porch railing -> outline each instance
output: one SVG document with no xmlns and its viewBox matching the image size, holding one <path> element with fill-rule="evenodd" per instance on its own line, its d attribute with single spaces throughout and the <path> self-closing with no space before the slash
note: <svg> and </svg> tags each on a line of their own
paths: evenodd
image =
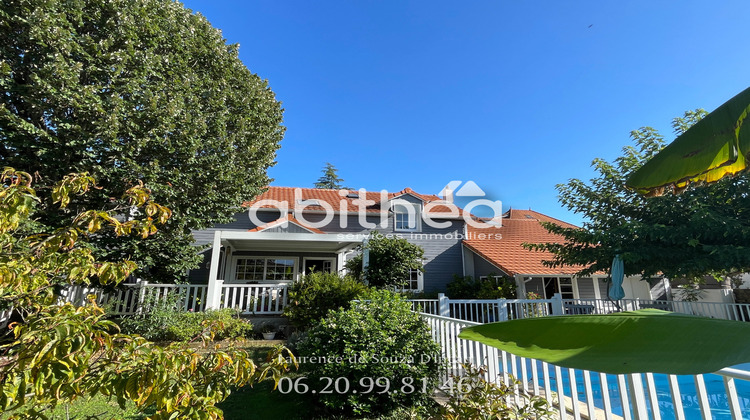
<svg viewBox="0 0 750 420">
<path fill-rule="evenodd" d="M 560 419 L 615 419 L 638 420 L 670 418 L 681 419 L 710 418 L 745 419 L 750 417 L 750 372 L 731 368 L 723 369 L 714 374 L 689 376 L 659 375 L 650 373 L 621 375 L 614 375 L 588 371 L 564 368 L 536 360 L 516 356 L 478 342 L 460 339 L 458 335 L 462 328 L 480 324 L 462 320 L 423 313 L 422 316 L 430 326 L 433 339 L 440 344 L 447 368 L 442 372 L 443 385 L 447 385 L 451 375 L 462 376 L 461 362 L 470 362 L 479 366 L 487 366 L 486 380 L 495 382 L 508 380 L 509 374 L 521 382 L 516 398 L 517 402 L 521 391 L 543 397 L 549 401 Z"/>
<path fill-rule="evenodd" d="M 249 284 L 251 285 L 224 284 L 222 280 L 217 282 L 218 293 L 211 293 L 206 285 L 182 284 L 151 284 L 145 281 L 134 284 L 122 285 L 111 292 L 100 288 L 76 285 L 67 287 L 62 290 L 58 299 L 59 304 L 68 302 L 78 305 L 85 305 L 92 294 L 98 304 L 107 308 L 108 313 L 115 315 L 132 315 L 148 309 L 152 305 L 159 301 L 174 299 L 178 307 L 185 311 L 201 312 L 207 309 L 234 308 L 245 314 L 265 314 L 272 315 L 281 314 L 287 302 L 288 285 Z"/>
<path fill-rule="evenodd" d="M 288 287 L 286 284 L 278 285 L 262 285 L 258 284 L 246 285 L 239 285 L 223 284 L 220 299 L 220 307 L 233 308 L 240 310 L 243 314 L 282 314 L 288 298 Z"/>
</svg>

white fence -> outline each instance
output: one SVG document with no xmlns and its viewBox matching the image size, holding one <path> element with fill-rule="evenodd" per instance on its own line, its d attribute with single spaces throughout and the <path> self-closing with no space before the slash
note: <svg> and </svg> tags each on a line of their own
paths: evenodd
<svg viewBox="0 0 750 420">
<path fill-rule="evenodd" d="M 541 396 L 548 400 L 561 420 L 569 419 L 643 420 L 650 419 L 716 419 L 723 418 L 736 420 L 750 418 L 750 372 L 728 368 L 711 375 L 684 376 L 645 374 L 614 375 L 564 368 L 536 360 L 519 357 L 474 341 L 459 339 L 458 334 L 462 328 L 480 324 L 466 321 L 424 313 L 422 315 L 430 326 L 433 337 L 441 346 L 443 356 L 447 363 L 442 378 L 445 382 L 453 375 L 460 376 L 462 372 L 460 363 L 469 362 L 479 366 L 488 366 L 487 379 L 491 381 L 507 381 L 509 374 L 521 382 L 521 389 L 529 394 Z"/>
<path fill-rule="evenodd" d="M 430 299 L 412 300 L 412 307 L 416 311 L 474 322 L 483 323 L 553 315 L 596 314 L 604 314 L 622 311 L 652 308 L 681 313 L 724 319 L 750 322 L 750 304 L 699 302 L 643 300 L 637 299 L 625 299 L 617 302 L 601 299 L 562 299 L 558 293 L 551 299 L 489 299 L 485 300 L 475 299 L 450 299 L 441 293 L 438 299 Z"/>
<path fill-rule="evenodd" d="M 59 303 L 70 302 L 79 306 L 86 303 L 89 295 L 94 295 L 98 304 L 107 307 L 108 313 L 115 315 L 132 315 L 148 309 L 148 306 L 160 300 L 175 299 L 181 310 L 199 312 L 208 309 L 234 308 L 245 314 L 270 315 L 281 314 L 287 302 L 288 286 L 284 284 L 279 285 L 257 284 L 224 284 L 219 280 L 217 285 L 218 293 L 211 293 L 206 285 L 180 284 L 152 284 L 141 282 L 131 285 L 122 285 L 110 293 L 102 289 L 77 285 L 64 288 L 59 297 Z"/>
<path fill-rule="evenodd" d="M 246 314 L 282 314 L 288 298 L 288 285 L 230 285 L 224 284 L 222 287 L 222 294 L 220 298 L 221 307 L 226 307 L 235 308 Z"/>
<path fill-rule="evenodd" d="M 450 299 L 441 293 L 438 299 L 423 299 L 411 300 L 413 309 L 417 311 L 474 322 L 484 323 L 553 315 L 588 314 L 603 314 L 627 310 L 654 308 L 676 312 L 717 318 L 750 322 L 750 304 L 668 301 L 629 299 L 614 302 L 602 299 L 562 299 L 559 294 L 550 299 L 492 299 L 488 300 L 472 299 Z M 60 302 L 73 302 L 80 305 L 85 303 L 88 295 L 96 295 L 99 305 L 108 305 L 111 313 L 122 315 L 131 315 L 141 310 L 144 303 L 177 295 L 180 306 L 187 311 L 202 311 L 208 308 L 236 308 L 244 314 L 281 314 L 288 301 L 288 284 L 227 284 L 217 279 L 215 289 L 210 291 L 206 285 L 175 284 L 151 284 L 144 282 L 133 285 L 124 285 L 112 292 L 107 293 L 98 288 L 79 286 L 70 286 L 63 290 L 60 297 Z"/>
<path fill-rule="evenodd" d="M 681 313 L 708 317 L 712 318 L 745 321 L 750 321 L 750 304 L 738 303 L 703 302 L 673 301 L 630 299 L 624 299 L 618 302 L 622 310 L 634 310 L 648 308 L 652 308 Z M 589 313 L 604 314 L 618 311 L 617 306 L 612 301 L 599 299 L 563 299 L 563 305 L 579 305 L 585 313 Z"/>
</svg>

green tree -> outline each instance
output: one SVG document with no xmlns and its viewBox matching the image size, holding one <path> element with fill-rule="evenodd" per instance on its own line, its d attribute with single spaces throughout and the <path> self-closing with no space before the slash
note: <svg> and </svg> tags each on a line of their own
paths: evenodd
<svg viewBox="0 0 750 420">
<path fill-rule="evenodd" d="M 245 351 L 231 348 L 210 350 L 204 353 L 183 344 L 158 346 L 136 335 L 119 334 L 116 324 L 105 319 L 104 311 L 94 303 L 80 307 L 69 304 L 57 305 L 55 289 L 72 284 L 88 284 L 94 279 L 103 284 L 117 285 L 135 269 L 133 261 L 108 262 L 97 260 L 87 242 L 92 237 L 109 230 L 120 236 L 135 235 L 144 238 L 155 233 L 157 224 L 164 224 L 170 216 L 169 209 L 151 201 L 147 189 L 139 185 L 127 190 L 123 199 L 150 216 L 147 220 L 121 221 L 110 212 L 90 210 L 75 215 L 71 225 L 52 231 L 35 220 L 37 209 L 42 209 L 45 202 L 59 203 L 59 211 L 65 211 L 72 196 L 97 192 L 93 178 L 85 174 L 67 176 L 53 187 L 48 197 L 38 195 L 32 184 L 32 175 L 6 168 L 0 178 L 0 248 L 0 306 L 14 308 L 22 321 L 11 324 L 11 336 L 0 348 L 4 356 L 0 371 L 0 409 L 12 418 L 45 419 L 52 407 L 99 394 L 111 397 L 122 407 L 130 400 L 141 410 L 152 406 L 157 412 L 152 418 L 221 419 L 223 413 L 214 405 L 228 397 L 231 387 L 256 382 L 271 374 L 277 381 L 287 365 L 286 360 L 278 357 L 284 350 L 279 348 L 267 364 L 258 369 Z M 208 324 L 206 328 L 209 341 L 213 329 L 221 326 Z"/>
<path fill-rule="evenodd" d="M 337 171 L 333 164 L 327 162 L 323 170 L 322 169 L 323 174 L 318 180 L 315 184 L 315 189 L 348 189 L 348 187 L 344 187 L 343 184 L 344 180 L 338 176 Z"/>
<path fill-rule="evenodd" d="M 544 224 L 549 231 L 563 236 L 566 242 L 557 244 L 529 244 L 528 248 L 549 250 L 555 254 L 549 266 L 582 265 L 581 274 L 590 274 L 597 271 L 608 271 L 615 254 L 622 254 L 627 275 L 643 275 L 647 277 L 662 274 L 671 279 L 696 279 L 711 274 L 717 278 L 750 269 L 750 249 L 746 246 L 750 238 L 750 197 L 747 193 L 750 183 L 746 174 L 728 178 L 702 188 L 690 188 L 680 194 L 666 194 L 660 197 L 647 198 L 624 187 L 626 177 L 665 146 L 664 138 L 653 128 L 645 127 L 630 133 L 635 145 L 623 148 L 623 154 L 611 163 L 597 158 L 592 164 L 599 175 L 587 183 L 578 179 L 557 186 L 562 204 L 585 218 L 582 228 L 567 228 L 552 224 Z M 695 110 L 673 120 L 674 133 L 679 135 L 705 115 L 705 110 Z"/>
<path fill-rule="evenodd" d="M 422 260 L 424 255 L 424 250 L 419 246 L 408 242 L 405 238 L 389 237 L 378 232 L 373 232 L 365 247 L 360 249 L 361 253 L 346 263 L 347 270 L 355 277 L 365 280 L 368 285 L 381 288 L 403 288 L 410 277 L 410 273 L 414 270 L 424 271 Z M 369 254 L 368 265 L 363 271 L 362 254 L 366 250 Z"/>
<path fill-rule="evenodd" d="M 70 203 L 68 213 L 49 212 L 49 204 L 40 209 L 39 219 L 54 228 L 66 225 L 72 216 L 84 209 L 111 209 L 110 197 L 118 197 L 139 179 L 150 189 L 154 199 L 173 210 L 173 215 L 157 234 L 142 240 L 117 238 L 108 232 L 92 240 L 98 257 L 115 260 L 126 254 L 140 265 L 138 275 L 166 281 L 183 276 L 199 259 L 192 245 L 191 231 L 229 220 L 243 201 L 257 195 L 269 181 L 265 170 L 274 163 L 275 153 L 283 136 L 282 109 L 266 82 L 248 70 L 238 58 L 238 45 L 228 45 L 220 33 L 201 14 L 194 14 L 180 3 L 166 0 L 77 0 L 71 1 L 7 0 L 0 9 L 0 165 L 24 168 L 38 175 L 37 188 L 46 189 L 70 172 L 87 172 L 96 177 L 100 189 Z"/>
</svg>

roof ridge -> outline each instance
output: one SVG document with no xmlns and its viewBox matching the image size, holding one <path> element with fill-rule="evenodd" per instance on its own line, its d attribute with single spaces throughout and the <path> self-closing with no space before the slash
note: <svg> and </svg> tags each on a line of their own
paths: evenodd
<svg viewBox="0 0 750 420">
<path fill-rule="evenodd" d="M 579 227 L 573 224 L 548 215 L 542 213 L 531 209 L 527 210 L 527 211 L 535 213 L 564 224 L 576 227 L 577 228 Z"/>
</svg>

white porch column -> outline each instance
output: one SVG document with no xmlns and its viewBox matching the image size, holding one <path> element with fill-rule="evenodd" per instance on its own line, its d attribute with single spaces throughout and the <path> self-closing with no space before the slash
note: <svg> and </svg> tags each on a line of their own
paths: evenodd
<svg viewBox="0 0 750 420">
<path fill-rule="evenodd" d="M 221 231 L 217 230 L 214 234 L 213 246 L 212 250 L 209 274 L 206 299 L 206 309 L 220 309 L 216 304 L 220 300 L 221 288 L 221 282 L 217 282 L 218 278 L 220 260 L 221 242 Z"/>
<path fill-rule="evenodd" d="M 365 285 L 369 285 L 369 282 L 367 281 L 366 272 L 367 268 L 369 265 L 369 249 L 367 248 L 368 242 L 368 238 L 364 238 L 362 245 L 362 264 L 363 282 Z"/>
<path fill-rule="evenodd" d="M 346 253 L 342 251 L 337 252 L 336 263 L 336 270 L 338 273 L 342 273 L 345 267 L 344 265 L 345 263 L 345 257 Z"/>
</svg>

